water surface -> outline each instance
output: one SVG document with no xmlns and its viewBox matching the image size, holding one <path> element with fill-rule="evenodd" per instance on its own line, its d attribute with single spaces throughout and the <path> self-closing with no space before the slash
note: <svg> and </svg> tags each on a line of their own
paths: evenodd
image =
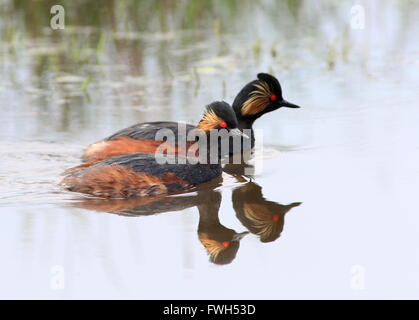
<svg viewBox="0 0 419 320">
<path fill-rule="evenodd" d="M 0 145 L 1 151 L 0 166 L 0 298 L 302 298 L 419 298 L 419 222 L 416 195 L 419 185 L 418 101 L 419 73 L 419 7 L 415 1 L 360 1 L 365 9 L 365 29 L 351 29 L 351 1 L 209 1 L 109 1 L 101 9 L 92 1 L 62 1 L 66 11 L 66 28 L 54 31 L 49 27 L 50 9 L 54 2 L 6 0 L 0 3 Z M 259 119 L 254 127 L 263 131 L 263 148 L 256 153 L 257 174 L 251 179 L 226 173 L 197 192 L 170 199 L 102 200 L 84 198 L 62 191 L 55 185 L 61 171 L 78 164 L 83 147 L 135 122 L 162 120 L 197 122 L 206 103 L 222 98 L 231 103 L 239 89 L 260 71 L 271 72 L 281 80 L 285 98 L 303 107 L 299 109 L 278 110 Z M 239 235 L 240 241 L 222 266 L 209 259 L 208 250 L 214 237 L 222 243 L 227 235 Z M 264 237 L 255 226 L 270 220 L 276 222 L 270 236 Z"/>
</svg>

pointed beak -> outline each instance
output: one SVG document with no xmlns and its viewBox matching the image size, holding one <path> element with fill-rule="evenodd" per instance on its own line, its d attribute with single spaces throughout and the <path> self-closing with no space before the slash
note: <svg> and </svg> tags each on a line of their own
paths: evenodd
<svg viewBox="0 0 419 320">
<path fill-rule="evenodd" d="M 296 108 L 300 108 L 300 106 L 296 105 L 285 100 L 280 101 L 279 103 L 281 107 Z"/>
<path fill-rule="evenodd" d="M 243 137 L 247 139 L 249 139 L 249 136 L 248 136 L 242 132 L 242 131 L 237 128 L 236 128 L 234 129 L 233 129 L 229 131 L 231 135 L 231 136 L 235 137 L 236 136 L 238 137 L 239 136 Z"/>
<path fill-rule="evenodd" d="M 244 232 L 235 234 L 232 239 L 232 241 L 239 241 L 246 235 L 250 233 L 246 231 Z"/>
</svg>

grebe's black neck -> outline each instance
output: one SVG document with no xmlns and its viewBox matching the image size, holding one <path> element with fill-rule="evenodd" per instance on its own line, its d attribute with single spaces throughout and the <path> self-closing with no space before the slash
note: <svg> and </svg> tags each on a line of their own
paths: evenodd
<svg viewBox="0 0 419 320">
<path fill-rule="evenodd" d="M 238 127 L 240 130 L 247 129 L 252 129 L 252 127 L 254 123 L 257 118 L 239 117 L 238 118 Z"/>
</svg>

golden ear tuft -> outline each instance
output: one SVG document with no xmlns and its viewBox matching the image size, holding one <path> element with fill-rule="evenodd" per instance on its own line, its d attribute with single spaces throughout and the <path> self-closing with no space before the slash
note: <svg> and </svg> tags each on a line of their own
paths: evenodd
<svg viewBox="0 0 419 320">
<path fill-rule="evenodd" d="M 213 110 L 210 109 L 205 112 L 203 117 L 197 126 L 197 128 L 207 131 L 217 128 L 220 124 L 224 122 L 225 121 L 218 116 L 216 114 Z"/>
<path fill-rule="evenodd" d="M 254 85 L 256 89 L 250 93 L 250 97 L 245 101 L 241 110 L 242 115 L 253 115 L 262 112 L 271 101 L 270 97 L 273 95 L 272 91 L 268 83 L 264 81 L 260 81 Z"/>
</svg>

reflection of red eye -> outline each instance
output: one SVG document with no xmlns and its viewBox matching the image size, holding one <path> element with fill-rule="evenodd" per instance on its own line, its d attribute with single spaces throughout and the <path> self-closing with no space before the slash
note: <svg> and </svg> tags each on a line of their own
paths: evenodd
<svg viewBox="0 0 419 320">
<path fill-rule="evenodd" d="M 274 215 L 273 217 L 273 221 L 276 222 L 279 220 L 279 216 L 278 215 Z"/>
<path fill-rule="evenodd" d="M 277 96 L 274 94 L 272 94 L 270 98 L 271 101 L 273 101 L 277 100 Z"/>
<path fill-rule="evenodd" d="M 221 124 L 220 122 L 220 127 L 222 128 L 226 128 L 227 127 L 227 123 L 226 122 L 222 122 Z"/>
<path fill-rule="evenodd" d="M 225 248 L 227 248 L 230 244 L 230 242 L 229 241 L 225 241 L 222 243 Z"/>
</svg>

